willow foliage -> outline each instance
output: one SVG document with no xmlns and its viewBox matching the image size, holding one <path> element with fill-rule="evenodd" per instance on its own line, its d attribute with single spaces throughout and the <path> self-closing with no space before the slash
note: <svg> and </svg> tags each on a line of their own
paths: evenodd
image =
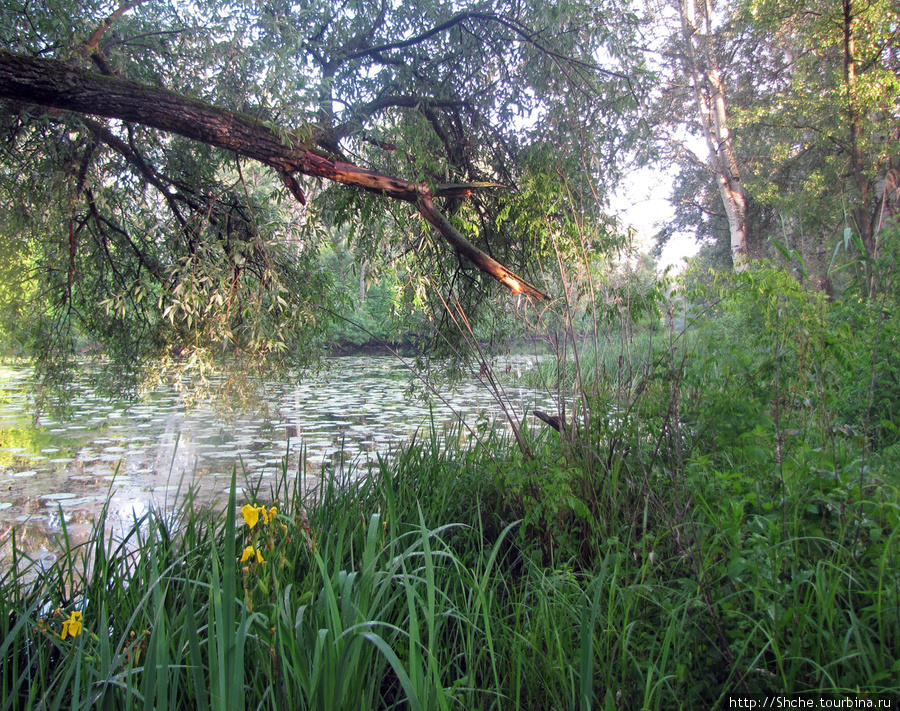
<svg viewBox="0 0 900 711">
<path fill-rule="evenodd" d="M 523 227 L 497 220 L 543 146 L 552 145 L 556 159 L 538 170 L 603 175 L 608 186 L 640 134 L 637 113 L 643 92 L 635 39 L 637 18 L 614 3 L 492 1 L 456 3 L 425 0 L 402 3 L 296 1 L 74 3 L 54 0 L 41 4 L 9 2 L 0 11 L 0 34 L 12 57 L 42 58 L 107 77 L 111 87 L 124 80 L 166 89 L 186 107 L 207 105 L 277 141 L 301 148 L 326 168 L 313 174 L 326 176 L 328 165 L 357 167 L 440 196 L 440 185 L 463 185 L 438 202 L 454 227 L 479 249 L 529 279 L 539 278 L 540 221 Z M 409 294 L 461 295 L 472 309 L 499 298 L 466 259 L 455 255 L 414 212 L 388 192 L 334 185 L 309 173 L 272 170 L 215 140 L 218 124 L 201 127 L 211 139 L 196 140 L 142 123 L 139 106 L 124 118 L 106 107 L 95 116 L 81 104 L 68 104 L 60 86 L 52 109 L 0 90 L 0 200 L 3 204 L 2 249 L 27 285 L 4 311 L 14 317 L 16 335 L 48 374 L 64 375 L 78 348 L 97 347 L 120 366 L 119 384 L 133 384 L 147 364 L 174 357 L 198 364 L 241 360 L 243 373 L 302 364 L 314 359 L 328 315 L 342 298 L 319 253 L 337 228 L 343 230 L 356 250 L 385 264 L 416 255 L 409 272 Z M 28 318 L 17 318 L 26 297 Z"/>
</svg>

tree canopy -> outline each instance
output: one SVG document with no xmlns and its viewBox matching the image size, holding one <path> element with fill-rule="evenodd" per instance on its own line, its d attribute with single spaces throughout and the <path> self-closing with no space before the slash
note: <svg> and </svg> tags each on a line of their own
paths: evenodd
<svg viewBox="0 0 900 711">
<path fill-rule="evenodd" d="M 546 297 L 537 269 L 541 242 L 533 226 L 507 217 L 518 186 L 536 172 L 581 170 L 594 186 L 598 175 L 613 179 L 637 133 L 642 80 L 633 32 L 638 19 L 611 3 L 478 2 L 178 2 L 74 3 L 60 0 L 39 4 L 7 2 L 0 15 L 5 50 L 0 50 L 0 197 L 6 209 L 2 233 L 6 270 L 22 284 L 11 304 L 29 300 L 28 319 L 19 318 L 18 333 L 50 375 L 71 360 L 78 334 L 86 334 L 125 370 L 165 354 L 242 356 L 267 367 L 304 360 L 337 295 L 318 255 L 328 230 L 343 229 L 368 253 L 392 260 L 409 253 L 432 255 L 416 276 L 474 301 L 491 292 L 478 274 L 490 275 L 514 292 L 537 300 Z"/>
<path fill-rule="evenodd" d="M 795 0 L 739 0 L 715 3 L 683 0 L 653 7 L 656 47 L 669 69 L 658 93 L 656 129 L 677 168 L 674 195 L 676 226 L 695 230 L 703 240 L 720 242 L 720 236 L 729 235 L 733 245 L 736 232 L 728 194 L 711 192 L 712 179 L 732 185 L 737 174 L 743 194 L 745 251 L 750 259 L 787 256 L 818 287 L 831 292 L 837 245 L 848 245 L 864 266 L 879 256 L 879 235 L 897 210 L 897 111 L 900 88 L 897 42 L 900 16 L 895 3 L 845 1 L 825 4 Z M 711 131 L 720 137 L 709 149 L 710 159 L 692 150 L 686 135 L 702 137 Z M 718 116 L 707 109 L 719 101 Z"/>
</svg>

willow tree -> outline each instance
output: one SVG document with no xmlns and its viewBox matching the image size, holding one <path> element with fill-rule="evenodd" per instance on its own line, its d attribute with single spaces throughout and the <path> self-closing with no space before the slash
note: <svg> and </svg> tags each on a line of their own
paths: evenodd
<svg viewBox="0 0 900 711">
<path fill-rule="evenodd" d="M 127 370 L 163 354 L 239 356 L 267 366 L 303 360 L 334 297 L 332 280 L 316 258 L 323 231 L 339 222 L 370 252 L 442 254 L 422 279 L 450 293 L 500 298 L 487 284 L 494 279 L 520 298 L 546 299 L 535 273 L 537 236 L 514 220 L 497 219 L 541 143 L 596 172 L 613 175 L 638 98 L 638 83 L 618 66 L 629 56 L 632 16 L 592 3 L 494 2 L 273 0 L 127 2 L 121 5 L 53 0 L 41 4 L 6 2 L 0 12 L 5 50 L 0 51 L 0 198 L 7 214 L 1 236 L 19 274 L 27 274 L 34 299 L 23 335 L 48 375 L 71 359 L 77 333 L 85 334 Z"/>
</svg>

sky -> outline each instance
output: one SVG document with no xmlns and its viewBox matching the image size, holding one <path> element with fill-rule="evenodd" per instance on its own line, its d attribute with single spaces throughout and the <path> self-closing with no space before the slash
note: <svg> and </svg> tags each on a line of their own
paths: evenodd
<svg viewBox="0 0 900 711">
<path fill-rule="evenodd" d="M 637 171 L 628 179 L 612 198 L 611 206 L 616 215 L 636 229 L 639 243 L 642 249 L 648 250 L 653 246 L 651 242 L 653 236 L 672 218 L 673 210 L 669 200 L 671 192 L 671 177 L 657 169 L 645 168 Z M 692 234 L 682 233 L 674 233 L 662 253 L 659 263 L 660 271 L 668 266 L 679 267 L 684 265 L 684 259 L 697 253 L 699 247 Z"/>
</svg>

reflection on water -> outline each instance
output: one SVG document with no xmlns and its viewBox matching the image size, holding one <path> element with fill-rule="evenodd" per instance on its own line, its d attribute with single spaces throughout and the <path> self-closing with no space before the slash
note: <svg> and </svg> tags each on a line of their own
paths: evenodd
<svg viewBox="0 0 900 711">
<path fill-rule="evenodd" d="M 432 409 L 423 397 L 408 399 L 409 372 L 396 358 L 370 357 L 336 358 L 327 373 L 304 379 L 300 384 L 272 383 L 265 387 L 266 414 L 227 420 L 219 416 L 212 402 L 199 402 L 186 409 L 176 387 L 158 387 L 134 403 L 111 402 L 95 394 L 87 371 L 78 386 L 71 420 L 34 422 L 29 407 L 32 371 L 26 368 L 0 368 L 0 559 L 9 557 L 9 528 L 17 527 L 17 546 L 37 557 L 52 556 L 52 540 L 64 521 L 72 542 L 79 542 L 90 530 L 92 518 L 108 498 L 110 522 L 130 522 L 152 505 L 170 509 L 176 502 L 176 494 L 193 485 L 204 503 L 225 497 L 234 466 L 255 480 L 276 474 L 287 456 L 291 475 L 298 473 L 300 448 L 306 449 L 306 477 L 313 479 L 323 466 L 350 462 L 355 471 L 364 472 L 377 456 L 390 457 L 391 446 L 408 439 L 418 428 L 430 426 Z M 500 407 L 479 380 L 474 378 L 442 391 L 441 396 L 470 424 L 504 422 Z M 531 410 L 535 396 L 523 387 L 506 387 L 506 393 L 518 417 Z M 438 428 L 457 417 L 443 402 L 433 401 L 433 417 Z M 503 362 L 514 375 L 532 366 L 529 358 Z"/>
</svg>

